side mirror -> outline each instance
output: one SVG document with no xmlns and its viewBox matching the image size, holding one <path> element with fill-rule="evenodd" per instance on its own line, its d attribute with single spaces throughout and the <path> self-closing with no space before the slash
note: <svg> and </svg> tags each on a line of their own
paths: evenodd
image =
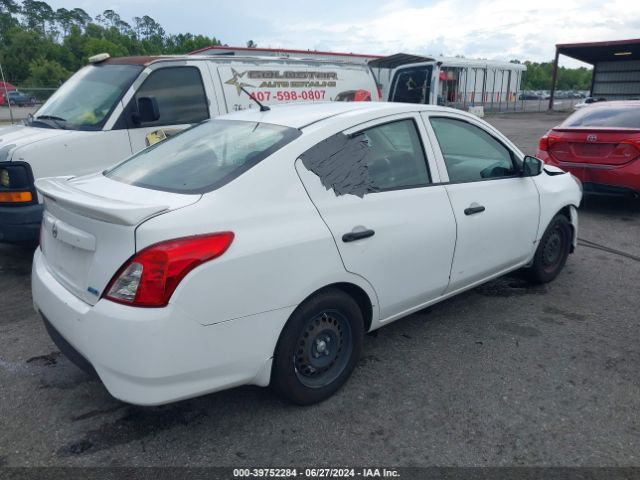
<svg viewBox="0 0 640 480">
<path fill-rule="evenodd" d="M 137 112 L 132 113 L 132 121 L 137 125 L 157 121 L 160 117 L 159 107 L 155 97 L 140 97 L 137 101 Z"/>
<path fill-rule="evenodd" d="M 523 162 L 522 177 L 531 177 L 541 175 L 544 163 L 543 161 L 535 157 L 526 155 L 524 158 Z"/>
</svg>

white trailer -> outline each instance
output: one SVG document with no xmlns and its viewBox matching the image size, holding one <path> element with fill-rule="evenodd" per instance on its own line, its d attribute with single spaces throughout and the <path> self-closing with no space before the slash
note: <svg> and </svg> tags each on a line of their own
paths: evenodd
<svg viewBox="0 0 640 480">
<path fill-rule="evenodd" d="M 403 102 L 439 104 L 465 109 L 469 106 L 482 106 L 488 108 L 516 103 L 521 90 L 520 86 L 525 65 L 492 61 L 442 57 L 425 57 L 403 54 L 398 54 L 374 60 L 369 62 L 382 91 L 382 97 L 390 101 Z"/>
</svg>

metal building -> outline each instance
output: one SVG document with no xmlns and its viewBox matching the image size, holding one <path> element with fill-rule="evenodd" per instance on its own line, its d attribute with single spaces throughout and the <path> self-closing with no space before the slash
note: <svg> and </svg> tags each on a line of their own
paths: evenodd
<svg viewBox="0 0 640 480">
<path fill-rule="evenodd" d="M 551 93 L 549 103 L 549 110 L 553 106 L 559 54 L 593 65 L 592 81 L 590 91 L 590 96 L 609 100 L 640 99 L 640 39 L 568 44 L 557 44 L 555 58 Z"/>
</svg>

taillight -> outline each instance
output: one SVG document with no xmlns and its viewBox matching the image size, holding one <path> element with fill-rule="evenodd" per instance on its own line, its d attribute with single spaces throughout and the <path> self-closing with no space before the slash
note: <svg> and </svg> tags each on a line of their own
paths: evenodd
<svg viewBox="0 0 640 480">
<path fill-rule="evenodd" d="M 162 307 L 167 305 L 171 296 L 182 279 L 193 269 L 206 262 L 221 256 L 230 247 L 235 235 L 231 232 L 221 232 L 219 233 L 180 238 L 159 243 L 148 247 L 142 250 L 125 263 L 113 278 L 105 291 L 104 298 L 115 302 L 138 307 Z"/>
<path fill-rule="evenodd" d="M 545 135 L 540 138 L 538 148 L 541 151 L 547 151 L 548 149 L 548 135 L 545 134 Z"/>
<path fill-rule="evenodd" d="M 371 101 L 371 95 L 369 91 L 367 90 L 356 90 L 354 94 L 354 101 Z"/>
<path fill-rule="evenodd" d="M 615 149 L 613 155 L 627 161 L 633 160 L 640 155 L 640 140 L 630 139 L 629 140 L 625 140 L 618 144 Z"/>
<path fill-rule="evenodd" d="M 551 129 L 545 135 L 540 138 L 538 148 L 542 151 L 548 151 L 551 147 L 553 145 L 561 141 L 562 141 L 562 137 L 555 135 Z"/>
</svg>

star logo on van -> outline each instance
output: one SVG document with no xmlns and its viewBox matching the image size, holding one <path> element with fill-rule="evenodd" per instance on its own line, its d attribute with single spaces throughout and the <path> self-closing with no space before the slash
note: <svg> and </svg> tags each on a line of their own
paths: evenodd
<svg viewBox="0 0 640 480">
<path fill-rule="evenodd" d="M 255 86 L 253 85 L 242 82 L 242 78 L 247 72 L 245 71 L 241 73 L 237 72 L 235 69 L 231 68 L 233 75 L 230 79 L 223 83 L 235 86 L 237 91 L 238 96 L 240 96 L 243 87 L 248 87 L 255 88 Z"/>
</svg>

